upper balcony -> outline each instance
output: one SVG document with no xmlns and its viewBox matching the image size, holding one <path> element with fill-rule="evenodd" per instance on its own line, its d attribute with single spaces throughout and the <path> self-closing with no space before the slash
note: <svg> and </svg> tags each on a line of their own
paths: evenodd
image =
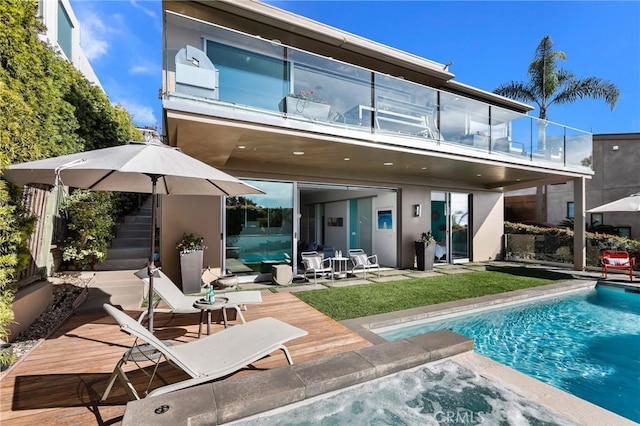
<svg viewBox="0 0 640 426">
<path fill-rule="evenodd" d="M 453 153 L 465 156 L 554 169 L 590 173 L 589 160 L 592 153 L 592 137 L 590 133 L 542 120 L 502 107 L 471 99 L 455 93 L 439 90 L 402 79 L 283 45 L 276 40 L 267 40 L 173 13 L 167 13 L 165 29 L 166 48 L 164 90 L 165 105 L 187 105 L 207 115 L 240 119 L 257 123 L 279 126 L 286 120 L 286 128 L 397 145 L 407 148 Z"/>
</svg>

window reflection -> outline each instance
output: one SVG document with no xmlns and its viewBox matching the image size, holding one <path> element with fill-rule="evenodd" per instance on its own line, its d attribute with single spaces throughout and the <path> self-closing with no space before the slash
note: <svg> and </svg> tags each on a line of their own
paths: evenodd
<svg viewBox="0 0 640 426">
<path fill-rule="evenodd" d="M 271 272 L 271 266 L 280 263 L 289 263 L 292 256 L 293 212 L 293 183 L 283 182 L 245 181 L 262 190 L 265 194 L 230 197 L 226 201 L 226 268 L 229 272 L 237 274 L 246 274 Z"/>
</svg>

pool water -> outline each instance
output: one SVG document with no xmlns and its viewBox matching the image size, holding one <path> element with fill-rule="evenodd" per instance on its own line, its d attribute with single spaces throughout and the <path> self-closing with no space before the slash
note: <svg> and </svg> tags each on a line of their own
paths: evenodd
<svg viewBox="0 0 640 426">
<path fill-rule="evenodd" d="M 295 425 L 299 426 L 384 425 L 529 425 L 533 426 L 574 425 L 569 420 L 494 383 L 453 361 L 445 362 L 422 367 L 372 381 L 297 407 L 264 414 L 233 423 L 245 425 Z"/>
<path fill-rule="evenodd" d="M 476 352 L 611 411 L 640 423 L 640 406 L 637 396 L 640 390 L 640 294 L 613 287 L 598 286 L 594 289 L 582 291 L 566 296 L 432 322 L 425 323 L 378 333 L 387 340 L 396 340 L 440 329 L 448 329 L 474 339 Z"/>
</svg>

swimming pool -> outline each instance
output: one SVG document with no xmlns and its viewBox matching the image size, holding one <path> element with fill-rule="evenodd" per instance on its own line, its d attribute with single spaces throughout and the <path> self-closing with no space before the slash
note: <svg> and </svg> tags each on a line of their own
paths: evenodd
<svg viewBox="0 0 640 426">
<path fill-rule="evenodd" d="M 640 423 L 640 406 L 637 402 L 637 393 L 640 386 L 640 294 L 605 286 L 599 286 L 595 288 L 560 297 L 445 319 L 436 322 L 432 321 L 379 332 L 386 340 L 395 340 L 440 329 L 449 329 L 474 339 L 476 352 L 611 411 Z"/>
</svg>

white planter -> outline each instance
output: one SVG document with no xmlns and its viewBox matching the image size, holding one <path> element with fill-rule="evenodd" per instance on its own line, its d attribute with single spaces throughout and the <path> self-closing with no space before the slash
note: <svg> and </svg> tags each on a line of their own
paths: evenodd
<svg viewBox="0 0 640 426">
<path fill-rule="evenodd" d="M 280 110 L 290 115 L 300 115 L 310 119 L 327 121 L 330 110 L 330 105 L 322 103 L 314 102 L 307 100 L 290 96 L 286 96 L 280 103 Z"/>
<path fill-rule="evenodd" d="M 203 250 L 198 250 L 180 255 L 180 260 L 182 284 L 182 290 L 184 294 L 200 293 L 201 289 L 201 279 L 203 268 Z"/>
</svg>

